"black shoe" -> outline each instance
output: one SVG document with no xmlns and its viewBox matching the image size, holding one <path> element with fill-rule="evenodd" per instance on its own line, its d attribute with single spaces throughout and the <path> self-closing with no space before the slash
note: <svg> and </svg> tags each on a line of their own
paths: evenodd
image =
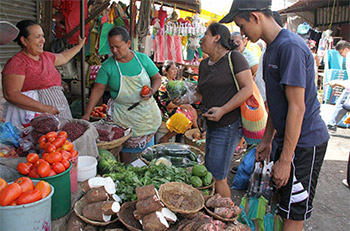
<svg viewBox="0 0 350 231">
<path fill-rule="evenodd" d="M 236 174 L 238 169 L 238 167 L 234 167 L 236 166 L 232 167 L 231 172 L 234 174 Z"/>
<path fill-rule="evenodd" d="M 327 125 L 327 128 L 331 131 L 336 132 L 337 128 L 337 126 L 335 125 Z"/>
</svg>

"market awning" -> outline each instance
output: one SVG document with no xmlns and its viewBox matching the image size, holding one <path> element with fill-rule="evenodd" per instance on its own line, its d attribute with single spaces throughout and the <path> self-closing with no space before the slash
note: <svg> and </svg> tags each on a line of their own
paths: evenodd
<svg viewBox="0 0 350 231">
<path fill-rule="evenodd" d="M 343 6 L 348 5 L 350 4 L 349 0 L 299 0 L 299 1 L 294 4 L 291 6 L 285 9 L 280 10 L 277 12 L 282 13 L 292 13 L 304 11 L 313 11 L 318 8 L 331 7 L 333 6 L 334 2 L 335 1 L 336 1 L 336 7 L 339 3 L 339 6 Z"/>
<path fill-rule="evenodd" d="M 163 1 L 156 1 L 154 2 L 158 4 L 162 4 L 165 6 L 175 7 L 175 4 L 177 9 L 183 10 L 196 13 L 200 13 L 201 11 L 201 5 L 200 0 L 165 0 Z"/>
</svg>

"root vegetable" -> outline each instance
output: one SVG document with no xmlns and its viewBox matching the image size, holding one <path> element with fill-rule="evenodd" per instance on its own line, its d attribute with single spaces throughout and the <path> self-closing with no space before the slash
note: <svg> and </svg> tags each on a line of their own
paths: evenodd
<svg viewBox="0 0 350 231">
<path fill-rule="evenodd" d="M 214 208 L 215 201 L 220 198 L 221 198 L 221 195 L 220 194 L 216 194 L 210 198 L 206 201 L 206 206 L 212 208 Z"/>
<path fill-rule="evenodd" d="M 145 231 L 156 231 L 154 230 L 161 231 L 165 230 L 170 227 L 168 223 L 164 217 L 161 212 L 153 212 L 155 213 L 151 213 L 143 217 L 142 221 L 143 229 Z"/>
<path fill-rule="evenodd" d="M 199 231 L 216 231 L 216 228 L 214 224 L 210 223 L 206 223 L 206 224 L 201 225 L 198 230 Z"/>
<path fill-rule="evenodd" d="M 102 222 L 110 221 L 111 219 L 111 215 L 104 215 L 103 212 L 102 207 L 104 204 L 104 202 L 95 202 L 97 203 L 93 203 L 86 205 L 83 209 L 83 216 L 91 220 L 98 221 L 104 221 Z"/>
<path fill-rule="evenodd" d="M 234 206 L 234 207 L 230 209 L 233 211 L 234 217 L 239 215 L 242 211 L 243 209 L 242 208 L 238 206 Z"/>
<path fill-rule="evenodd" d="M 111 195 L 111 199 L 119 203 L 122 203 L 122 199 L 116 194 L 112 194 L 114 195 Z"/>
<path fill-rule="evenodd" d="M 231 208 L 221 207 L 217 207 L 214 209 L 214 213 L 224 218 L 232 218 L 234 215 L 233 210 Z"/>
<path fill-rule="evenodd" d="M 116 186 L 112 178 L 110 177 L 106 177 L 105 179 L 106 183 L 104 187 L 105 187 L 106 192 L 109 194 L 111 194 L 111 195 L 116 193 Z"/>
<path fill-rule="evenodd" d="M 152 185 L 145 185 L 147 186 L 139 187 L 135 189 L 137 197 L 139 201 L 148 198 L 157 194 L 156 191 L 155 187 Z"/>
<path fill-rule="evenodd" d="M 145 215 L 156 211 L 160 211 L 163 207 L 162 202 L 161 204 L 159 197 L 158 199 L 156 195 L 152 195 L 154 196 L 148 197 L 149 198 L 137 202 L 136 205 L 136 209 L 140 214 Z"/>
<path fill-rule="evenodd" d="M 79 231 L 83 230 L 83 229 L 85 225 L 85 223 L 79 218 L 78 218 L 74 212 L 72 212 L 69 217 L 66 229 L 66 231 Z"/>
<path fill-rule="evenodd" d="M 96 230 L 98 229 L 93 226 L 89 224 L 85 226 L 83 230 L 86 231 L 98 231 Z"/>
<path fill-rule="evenodd" d="M 219 198 L 210 202 L 210 206 L 207 207 L 211 207 L 214 208 L 219 207 L 223 207 L 230 208 L 234 207 L 234 203 L 231 198 L 226 197 L 224 198 Z"/>
<path fill-rule="evenodd" d="M 144 215 L 140 214 L 137 210 L 134 210 L 133 213 L 134 218 L 137 220 L 141 220 L 143 216 Z"/>
<path fill-rule="evenodd" d="M 168 221 L 172 222 L 176 222 L 177 220 L 177 216 L 172 211 L 167 208 L 162 208 L 161 212 L 166 219 Z"/>
<path fill-rule="evenodd" d="M 82 189 L 82 191 L 86 193 L 87 192 L 91 189 L 101 187 L 105 185 L 106 183 L 106 182 L 105 178 L 101 177 L 93 177 L 81 183 L 80 185 Z"/>
<path fill-rule="evenodd" d="M 104 215 L 113 215 L 117 213 L 118 211 L 119 213 L 120 208 L 120 204 L 118 202 L 112 201 L 105 201 L 102 206 L 102 211 Z"/>
<path fill-rule="evenodd" d="M 100 187 L 98 188 L 94 188 L 90 190 L 86 193 L 84 197 L 86 200 L 88 204 L 101 201 L 105 201 L 109 199 L 108 193 L 106 192 L 104 187 Z"/>
<path fill-rule="evenodd" d="M 217 228 L 217 230 L 224 230 L 226 228 L 226 224 L 219 220 L 214 220 L 213 223 Z"/>
</svg>

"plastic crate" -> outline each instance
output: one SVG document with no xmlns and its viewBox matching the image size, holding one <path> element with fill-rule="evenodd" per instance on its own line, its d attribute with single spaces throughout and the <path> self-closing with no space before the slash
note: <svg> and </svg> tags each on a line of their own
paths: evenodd
<svg viewBox="0 0 350 231">
<path fill-rule="evenodd" d="M 325 71 L 325 75 L 323 80 L 324 90 L 323 99 L 324 103 L 329 104 L 335 104 L 336 101 L 340 94 L 339 95 L 339 90 L 335 90 L 336 88 L 332 90 L 332 89 L 329 85 L 325 85 L 329 82 L 333 80 L 347 80 L 348 78 L 348 74 L 347 76 L 346 70 L 336 69 L 329 69 Z"/>
<path fill-rule="evenodd" d="M 329 104 L 334 104 L 332 105 L 336 104 L 337 101 L 339 97 L 342 93 L 344 89 L 343 87 L 333 87 L 335 88 L 331 89 L 331 93 L 329 101 Z"/>
</svg>

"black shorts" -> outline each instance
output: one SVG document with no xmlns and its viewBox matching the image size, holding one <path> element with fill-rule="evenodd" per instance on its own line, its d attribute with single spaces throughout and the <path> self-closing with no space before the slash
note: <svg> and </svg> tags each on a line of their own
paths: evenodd
<svg viewBox="0 0 350 231">
<path fill-rule="evenodd" d="M 290 177 L 288 183 L 283 187 L 278 190 L 279 202 L 279 209 L 278 213 L 284 218 L 294 220 L 305 220 L 309 218 L 313 209 L 312 203 L 315 193 L 318 178 L 327 147 L 328 142 L 327 142 L 318 146 L 305 148 L 301 147 L 296 147 L 293 158 Z M 275 161 L 279 159 L 282 150 L 281 146 L 276 150 Z"/>
</svg>

